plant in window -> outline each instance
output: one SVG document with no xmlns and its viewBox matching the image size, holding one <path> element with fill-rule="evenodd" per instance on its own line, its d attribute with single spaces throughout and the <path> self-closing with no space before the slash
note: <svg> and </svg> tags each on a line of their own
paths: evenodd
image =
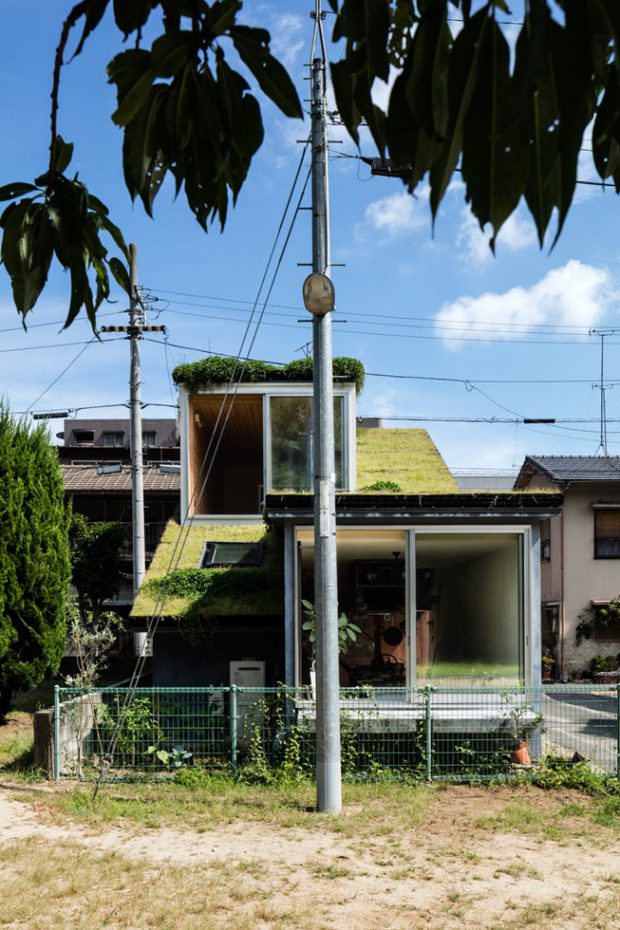
<svg viewBox="0 0 620 930">
<path fill-rule="evenodd" d="M 349 618 L 346 613 L 342 612 L 338 618 L 338 635 L 339 655 L 345 654 L 348 649 L 357 639 L 358 635 L 362 632 L 360 627 Z M 302 629 L 307 635 L 307 640 L 310 646 L 311 656 L 311 665 L 314 670 L 315 662 L 316 630 L 316 619 L 314 606 L 310 601 L 302 600 L 302 604 L 306 618 L 302 625 Z"/>
</svg>

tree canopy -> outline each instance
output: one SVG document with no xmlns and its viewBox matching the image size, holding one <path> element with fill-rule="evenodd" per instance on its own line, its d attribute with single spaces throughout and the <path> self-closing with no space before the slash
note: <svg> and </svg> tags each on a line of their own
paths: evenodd
<svg viewBox="0 0 620 930">
<path fill-rule="evenodd" d="M 616 0 L 524 0 L 523 17 L 515 23 L 505 0 L 327 0 L 335 16 L 332 39 L 342 56 L 331 64 L 331 78 L 341 119 L 354 140 L 359 143 L 359 125 L 367 125 L 380 154 L 393 160 L 411 193 L 423 178 L 429 179 L 431 211 L 435 217 L 455 171 L 460 171 L 470 207 L 481 226 L 492 225 L 493 239 L 523 198 L 535 222 L 541 247 L 553 215 L 557 216 L 556 240 L 562 230 L 573 199 L 579 156 L 586 130 L 592 124 L 592 158 L 598 175 L 620 191 L 620 8 Z M 216 219 L 224 227 L 230 202 L 235 203 L 263 137 L 262 113 L 246 76 L 288 117 L 302 117 L 301 104 L 289 74 L 271 53 L 269 32 L 238 22 L 243 0 L 83 0 L 75 5 L 62 26 L 53 69 L 50 148 L 47 168 L 34 182 L 12 182 L 0 188 L 0 200 L 11 201 L 0 218 L 2 234 L 0 257 L 11 279 L 15 305 L 24 318 L 36 304 L 54 258 L 70 273 L 71 289 L 67 326 L 84 306 L 94 328 L 97 308 L 110 294 L 110 273 L 126 291 L 129 287 L 126 244 L 103 203 L 78 178 L 67 175 L 73 149 L 57 132 L 58 98 L 61 72 L 74 28 L 79 32 L 73 56 L 80 54 L 110 6 L 122 40 L 132 42 L 108 64 L 108 80 L 116 86 L 118 105 L 111 119 L 123 129 L 123 171 L 130 198 L 140 198 L 148 214 L 169 171 L 177 193 L 183 191 L 190 209 L 204 230 Z M 375 82 L 393 80 L 386 111 L 372 98 Z M 159 32 L 148 48 L 143 45 L 143 29 L 157 19 Z M 234 49 L 233 68 L 225 53 Z M 110 239 L 119 254 L 108 254 Z"/>
<path fill-rule="evenodd" d="M 83 514 L 72 513 L 69 536 L 71 556 L 72 583 L 77 592 L 77 606 L 83 620 L 90 612 L 96 620 L 100 613 L 104 602 L 118 593 L 121 586 L 124 565 L 121 554 L 121 549 L 125 540 L 125 532 L 122 524 L 111 522 L 90 522 Z"/>
<path fill-rule="evenodd" d="M 0 718 L 9 710 L 13 690 L 36 687 L 46 675 L 57 670 L 66 643 L 66 598 L 70 575 L 68 536 L 68 518 L 65 508 L 62 478 L 55 449 L 51 445 L 43 425 L 31 430 L 24 422 L 16 422 L 4 407 L 0 407 L 0 592 Z"/>
</svg>

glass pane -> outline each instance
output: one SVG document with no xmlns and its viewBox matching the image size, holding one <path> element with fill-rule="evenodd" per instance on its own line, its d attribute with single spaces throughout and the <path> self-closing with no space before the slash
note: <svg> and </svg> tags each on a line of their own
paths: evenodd
<svg viewBox="0 0 620 930">
<path fill-rule="evenodd" d="M 308 396 L 298 397 L 275 396 L 270 398 L 271 438 L 271 461 L 272 491 L 308 491 L 312 489 L 313 481 L 313 466 L 312 457 L 313 443 L 312 420 L 312 398 Z M 334 402 L 334 409 L 336 476 L 336 485 L 340 489 L 343 485 L 343 397 L 335 397 Z"/>
<path fill-rule="evenodd" d="M 205 551 L 202 562 L 202 567 L 221 565 L 252 566 L 257 566 L 262 563 L 263 549 L 262 544 L 252 543 L 215 543 L 206 543 Z"/>
<path fill-rule="evenodd" d="M 518 534 L 448 534 L 418 533 L 416 539 L 416 658 L 418 684 L 430 683 L 439 685 L 517 683 L 523 680 L 521 558 Z"/>
</svg>

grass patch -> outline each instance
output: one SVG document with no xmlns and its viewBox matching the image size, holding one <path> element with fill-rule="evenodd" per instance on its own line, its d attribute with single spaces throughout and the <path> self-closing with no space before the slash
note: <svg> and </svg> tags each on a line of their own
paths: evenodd
<svg viewBox="0 0 620 930">
<path fill-rule="evenodd" d="M 79 786 L 67 791 L 54 792 L 37 799 L 65 816 L 86 822 L 92 826 L 127 823 L 140 824 L 146 827 L 165 827 L 185 829 L 190 822 L 193 831 L 200 832 L 238 821 L 250 821 L 286 829 L 328 829 L 346 838 L 385 837 L 424 823 L 437 793 L 442 790 L 423 785 L 418 787 L 347 784 L 343 786 L 344 813 L 338 818 L 315 813 L 316 788 L 311 782 L 272 786 L 259 786 L 236 783 L 225 777 L 214 776 L 197 787 L 187 788 L 173 783 L 159 784 L 105 784 L 93 802 L 93 786 Z"/>
<path fill-rule="evenodd" d="M 2 926 L 46 930 L 54 926 L 71 926 L 72 930 L 90 930 L 94 927 L 115 930 L 134 930 L 138 927 L 153 930 L 222 930 L 234 925 L 235 930 L 254 930 L 258 926 L 279 930 L 290 927 L 310 930 L 317 925 L 310 904 L 305 909 L 285 903 L 266 902 L 270 892 L 250 870 L 243 870 L 243 881 L 235 880 L 236 868 L 232 863 L 226 868 L 176 867 L 170 863 L 154 866 L 146 862 L 128 860 L 117 854 L 98 854 L 67 842 L 52 845 L 37 838 L 15 842 L 0 849 L 0 899 L 2 903 Z"/>
</svg>

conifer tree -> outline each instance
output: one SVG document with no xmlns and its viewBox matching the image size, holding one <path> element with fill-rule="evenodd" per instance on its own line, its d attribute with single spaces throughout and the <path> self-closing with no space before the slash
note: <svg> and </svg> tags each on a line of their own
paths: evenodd
<svg viewBox="0 0 620 930">
<path fill-rule="evenodd" d="M 23 421 L 14 421 L 5 406 L 0 405 L 0 718 L 8 712 L 15 689 L 37 687 L 48 673 L 55 673 L 64 650 L 66 637 L 66 598 L 70 575 L 68 535 L 68 517 L 64 502 L 62 477 L 56 454 L 43 426 L 32 429 Z"/>
</svg>

